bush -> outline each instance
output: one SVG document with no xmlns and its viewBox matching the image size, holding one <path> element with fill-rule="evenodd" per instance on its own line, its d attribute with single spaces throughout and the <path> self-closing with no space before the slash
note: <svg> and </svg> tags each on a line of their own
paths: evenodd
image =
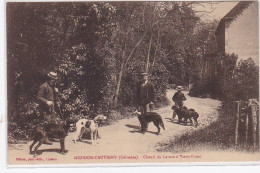
<svg viewBox="0 0 260 173">
<path fill-rule="evenodd" d="M 205 57 L 205 63 L 208 64 L 205 68 L 202 78 L 194 83 L 194 87 L 191 89 L 190 94 L 191 96 L 202 97 L 210 97 L 218 99 L 222 99 L 225 95 L 224 90 L 225 92 L 225 86 L 227 82 L 231 80 L 235 67 L 236 69 L 236 64 L 237 56 L 233 54 L 218 54 L 216 55 L 209 55 Z"/>
<path fill-rule="evenodd" d="M 156 92 L 156 96 L 155 105 L 157 107 L 165 106 L 169 104 L 169 102 L 166 97 L 167 86 L 169 77 L 169 73 L 166 68 L 163 64 L 156 64 L 153 69 L 152 73 L 151 80 L 154 84 Z"/>
<path fill-rule="evenodd" d="M 126 118 L 130 118 L 134 116 L 133 113 L 136 109 L 136 107 L 131 107 L 119 106 L 118 105 L 117 110 L 111 110 L 110 114 L 108 116 L 108 120 L 106 124 L 111 124 L 119 120 Z"/>
<path fill-rule="evenodd" d="M 259 68 L 250 57 L 249 59 L 245 60 L 241 60 L 238 64 L 238 65 L 235 69 L 233 75 L 226 79 L 223 88 L 223 94 L 224 92 L 223 100 L 230 100 L 234 101 L 241 100 L 247 100 L 251 98 L 259 98 Z"/>
<path fill-rule="evenodd" d="M 190 89 L 189 94 L 190 96 L 197 97 L 202 97 L 204 98 L 208 96 L 209 87 L 210 87 L 208 82 L 205 80 L 200 80 L 196 82 L 195 82 L 193 87 L 194 88 Z"/>
</svg>

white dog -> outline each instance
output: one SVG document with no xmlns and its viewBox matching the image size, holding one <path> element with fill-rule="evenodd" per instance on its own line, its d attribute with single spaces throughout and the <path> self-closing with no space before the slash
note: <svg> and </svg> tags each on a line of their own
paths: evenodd
<svg viewBox="0 0 260 173">
<path fill-rule="evenodd" d="M 85 133 L 90 133 L 92 146 L 94 144 L 96 144 L 96 142 L 98 134 L 98 124 L 93 120 L 84 119 L 80 119 L 76 124 L 76 132 L 74 140 L 75 144 L 77 141 L 78 140 L 82 140 L 81 138 L 83 134 L 83 133 L 87 132 Z"/>
<path fill-rule="evenodd" d="M 100 126 L 106 122 L 107 118 L 107 117 L 101 114 L 100 114 L 98 115 L 94 118 L 94 121 Z"/>
</svg>

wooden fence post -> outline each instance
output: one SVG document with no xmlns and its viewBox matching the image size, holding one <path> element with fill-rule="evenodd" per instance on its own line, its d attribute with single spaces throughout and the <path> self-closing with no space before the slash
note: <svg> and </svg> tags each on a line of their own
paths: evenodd
<svg viewBox="0 0 260 173">
<path fill-rule="evenodd" d="M 250 109 L 251 109 L 250 114 L 250 115 L 252 119 L 252 124 L 253 140 L 253 148 L 256 149 L 257 147 L 257 115 L 258 117 L 257 112 L 257 106 L 258 106 L 254 101 L 253 99 L 249 99 Z"/>
<path fill-rule="evenodd" d="M 236 121 L 235 126 L 235 146 L 237 146 L 238 142 L 238 133 L 239 119 L 239 112 L 240 102 L 238 101 L 236 101 L 237 105 Z"/>
<path fill-rule="evenodd" d="M 247 112 L 246 114 L 246 118 L 245 125 L 246 131 L 245 138 L 246 142 L 245 140 L 247 146 L 248 143 L 248 136 L 249 122 L 249 116 L 248 118 L 249 114 Z"/>
</svg>

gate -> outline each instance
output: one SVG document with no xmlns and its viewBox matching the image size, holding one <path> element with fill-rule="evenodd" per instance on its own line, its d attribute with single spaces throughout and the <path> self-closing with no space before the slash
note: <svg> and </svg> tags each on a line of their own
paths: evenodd
<svg viewBox="0 0 260 173">
<path fill-rule="evenodd" d="M 259 149 L 259 102 L 255 99 L 250 99 L 247 101 L 237 101 L 236 119 L 235 128 L 235 143 L 236 147 L 237 145 L 242 144 L 250 147 L 254 149 Z"/>
</svg>

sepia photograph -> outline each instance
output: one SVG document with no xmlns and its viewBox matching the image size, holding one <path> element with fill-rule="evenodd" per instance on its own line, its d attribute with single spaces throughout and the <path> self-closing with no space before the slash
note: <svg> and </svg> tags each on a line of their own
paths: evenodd
<svg viewBox="0 0 260 173">
<path fill-rule="evenodd" d="M 27 1 L 21 2 L 5 1 L 6 26 L 6 102 L 7 106 L 6 111 L 6 143 L 7 163 L 9 167 L 29 166 L 65 166 L 69 164 L 74 166 L 149 165 L 160 165 L 233 164 L 260 164 L 259 135 L 259 1 L 253 1 L 76 1 L 52 2 L 48 1 L 34 2 Z"/>
</svg>

